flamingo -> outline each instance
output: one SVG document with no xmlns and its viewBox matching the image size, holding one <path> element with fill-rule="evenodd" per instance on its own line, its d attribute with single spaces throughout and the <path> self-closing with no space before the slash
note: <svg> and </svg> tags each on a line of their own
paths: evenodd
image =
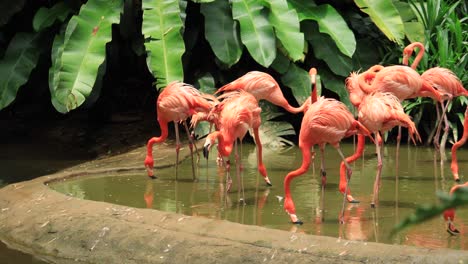
<svg viewBox="0 0 468 264">
<path fill-rule="evenodd" d="M 377 173 L 375 178 L 373 196 L 371 206 L 375 208 L 375 204 L 378 199 L 378 195 L 382 165 L 381 151 L 381 147 L 383 143 L 380 133 L 391 129 L 396 126 L 403 126 L 408 128 L 412 141 L 416 144 L 415 136 L 418 141 L 422 141 L 414 123 L 404 111 L 399 99 L 395 95 L 391 93 L 374 92 L 362 98 L 358 111 L 358 120 L 366 127 L 375 134 L 375 142 L 378 161 Z"/>
<path fill-rule="evenodd" d="M 203 151 L 205 158 L 208 158 L 209 151 L 216 141 L 218 141 L 218 152 L 224 157 L 229 157 L 232 151 L 234 143 L 238 137 L 242 141 L 248 130 L 252 127 L 254 134 L 255 141 L 257 148 L 257 156 L 258 170 L 263 177 L 268 186 L 272 186 L 271 182 L 267 176 L 267 172 L 262 160 L 262 147 L 259 135 L 259 129 L 261 122 L 260 114 L 261 109 L 258 105 L 257 99 L 251 94 L 240 89 L 239 91 L 222 95 L 224 100 L 216 106 L 217 111 L 220 111 L 219 118 L 219 130 L 213 132 L 208 135 L 205 142 Z M 226 172 L 230 171 L 230 163 L 229 160 L 225 162 Z M 227 191 L 231 185 L 230 177 L 228 173 Z M 236 160 L 239 158 L 236 152 Z"/>
<path fill-rule="evenodd" d="M 168 123 L 172 121 L 175 123 L 176 140 L 176 180 L 178 174 L 177 174 L 179 158 L 180 143 L 178 127 L 177 123 L 182 121 L 190 141 L 189 146 L 192 157 L 192 167 L 193 179 L 195 179 L 195 170 L 193 160 L 193 139 L 190 135 L 186 121 L 187 118 L 198 112 L 209 112 L 211 108 L 211 104 L 206 100 L 205 95 L 192 86 L 183 82 L 173 81 L 159 94 L 157 101 L 157 117 L 159 125 L 161 129 L 161 135 L 158 137 L 153 137 L 148 140 L 147 145 L 147 153 L 144 162 L 149 178 L 155 178 L 153 169 L 154 163 L 152 150 L 155 143 L 162 143 L 167 139 L 168 133 Z"/>
<path fill-rule="evenodd" d="M 304 115 L 299 136 L 299 147 L 303 155 L 302 165 L 297 169 L 288 173 L 284 180 L 284 189 L 285 193 L 284 206 L 285 211 L 288 213 L 291 220 L 294 224 L 302 224 L 303 222 L 299 220 L 296 214 L 295 207 L 290 190 L 290 184 L 293 178 L 306 173 L 315 154 L 311 155 L 311 149 L 318 144 L 322 150 L 327 142 L 335 147 L 344 161 L 344 156 L 341 150 L 339 143 L 343 138 L 358 133 L 363 133 L 371 137 L 370 132 L 359 122 L 353 116 L 344 104 L 334 99 L 327 99 L 321 96 L 316 102 L 310 105 Z M 322 171 L 324 170 L 322 161 Z M 351 169 L 348 165 L 350 171 Z"/>
<path fill-rule="evenodd" d="M 451 153 L 452 157 L 451 166 L 451 170 L 455 181 L 458 182 L 460 181 L 458 172 L 457 151 L 458 148 L 465 144 L 465 143 L 468 138 L 468 106 L 465 111 L 464 125 L 464 129 L 462 138 L 454 144 L 452 146 Z"/>
<path fill-rule="evenodd" d="M 448 223 L 447 232 L 451 234 L 452 235 L 457 235 L 460 233 L 459 230 L 456 229 L 453 223 L 455 216 L 455 209 L 453 208 L 451 208 L 444 211 L 443 216 L 445 220 Z M 468 186 L 468 182 L 463 183 L 465 184 L 458 184 L 454 186 L 450 189 L 450 195 L 454 195 L 453 194 L 457 189 L 462 188 L 467 188 Z"/>
<path fill-rule="evenodd" d="M 303 112 L 304 105 L 296 108 L 291 106 L 287 101 L 284 96 L 279 85 L 272 76 L 264 72 L 258 71 L 251 71 L 218 89 L 216 93 L 238 90 L 244 90 L 250 93 L 259 101 L 263 99 L 268 101 L 271 103 L 281 107 L 291 113 L 296 113 Z"/>
<path fill-rule="evenodd" d="M 468 91 L 463 86 L 461 82 L 455 74 L 450 69 L 439 67 L 433 67 L 422 73 L 421 78 L 427 82 L 444 96 L 442 99 L 448 102 L 444 105 L 443 101 L 440 104 L 442 113 L 442 117 L 439 116 L 439 108 L 437 108 L 438 118 L 444 121 L 445 125 L 444 130 L 444 134 L 448 134 L 449 124 L 446 116 L 446 112 L 450 103 L 453 99 L 453 97 L 460 96 L 468 96 Z M 411 69 L 416 69 L 425 52 L 425 49 L 423 44 L 419 42 L 415 42 L 405 47 L 403 54 L 403 59 L 402 63 L 405 65 L 409 65 L 409 59 L 412 55 L 416 47 L 419 50 L 415 59 L 411 65 Z M 440 148 L 439 141 L 441 126 L 441 121 L 438 123 L 436 133 L 434 137 L 434 143 L 437 148 Z M 440 151 L 444 151 L 442 147 Z"/>
</svg>

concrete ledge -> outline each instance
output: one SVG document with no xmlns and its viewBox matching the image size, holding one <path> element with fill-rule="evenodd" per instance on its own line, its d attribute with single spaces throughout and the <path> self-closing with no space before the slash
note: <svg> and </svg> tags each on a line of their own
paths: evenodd
<svg viewBox="0 0 468 264">
<path fill-rule="evenodd" d="M 113 158 L 93 161 L 97 169 L 82 171 L 79 166 L 62 172 L 28 181 L 9 185 L 0 190 L 0 239 L 11 247 L 21 250 L 53 263 L 226 263 L 375 263 L 468 263 L 468 251 L 441 249 L 437 250 L 413 247 L 340 240 L 336 238 L 300 234 L 254 226 L 250 226 L 219 220 L 192 217 L 148 209 L 140 209 L 70 197 L 50 189 L 46 184 L 51 181 L 61 180 L 65 178 L 100 174 L 111 171 L 141 169 L 144 155 L 144 147 L 125 154 L 136 157 L 133 165 L 123 168 L 111 166 Z M 156 166 L 169 166 L 173 149 L 169 146 L 157 148 L 161 156 L 167 155 L 164 161 L 156 162 Z"/>
</svg>

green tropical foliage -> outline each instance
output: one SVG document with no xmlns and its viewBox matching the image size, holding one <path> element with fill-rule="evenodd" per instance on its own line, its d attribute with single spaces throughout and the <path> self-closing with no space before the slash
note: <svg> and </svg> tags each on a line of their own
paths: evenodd
<svg viewBox="0 0 468 264">
<path fill-rule="evenodd" d="M 49 68 L 49 86 L 52 104 L 58 112 L 66 113 L 84 105 L 89 106 L 98 99 L 110 57 L 109 45 L 123 45 L 115 39 L 116 34 L 131 42 L 130 49 L 125 51 L 132 56 L 145 56 L 148 70 L 153 75 L 156 88 L 162 89 L 173 80 L 192 80 L 195 84 L 198 78 L 209 73 L 214 79 L 215 84 L 222 84 L 251 70 L 262 70 L 271 69 L 283 83 L 283 89 L 288 89 L 300 104 L 310 94 L 310 84 L 307 73 L 311 66 L 319 67 L 319 74 L 323 73 L 324 92 L 329 91 L 336 93 L 344 102 L 349 104 L 343 84 L 345 78 L 355 65 L 364 66 L 375 64 L 384 56 L 383 48 L 367 51 L 375 56 L 364 57 L 355 52 L 371 44 L 374 39 L 383 39 L 380 30 L 396 43 L 401 42 L 405 32 L 399 23 L 390 23 L 399 19 L 398 13 L 394 7 L 390 10 L 383 8 L 393 6 L 392 0 L 381 0 L 383 6 L 377 6 L 361 1 L 349 2 L 346 6 L 335 4 L 320 4 L 313 1 L 281 0 L 268 1 L 238 0 L 189 1 L 169 0 L 160 1 L 156 0 L 91 0 L 85 1 L 75 0 L 71 1 L 50 1 L 36 7 L 35 15 L 31 22 L 31 32 L 19 32 L 4 43 L 10 43 L 0 62 L 1 76 L 7 76 L 0 85 L 0 109 L 8 106 L 14 101 L 18 91 L 30 77 L 33 70 L 36 66 Z M 29 6 L 19 1 L 14 9 L 1 11 L 9 18 Z M 198 62 L 204 66 L 193 71 L 191 67 L 198 52 L 202 58 L 212 58 L 208 61 Z M 39 56 L 48 56 L 51 62 L 38 65 Z M 356 26 L 352 23 L 353 19 L 367 20 L 368 24 Z M 205 40 L 210 49 L 196 50 Z M 37 39 L 46 35 L 49 40 L 38 43 Z M 381 47 L 391 45 L 390 41 L 380 41 Z M 14 27 L 5 21 L 3 28 Z M 365 35 L 367 30 L 377 35 Z"/>
<path fill-rule="evenodd" d="M 465 1 L 429 0 L 430 1 L 414 0 L 410 0 L 409 3 L 413 11 L 414 17 L 413 19 L 418 21 L 422 27 L 423 34 L 415 39 L 425 44 L 425 55 L 419 65 L 417 70 L 421 73 L 430 68 L 438 66 L 452 70 L 466 88 L 468 83 L 468 74 L 467 70 L 468 62 L 468 30 L 466 13 L 468 6 Z M 449 108 L 448 114 L 451 128 L 451 134 L 449 139 L 443 139 L 455 142 L 458 138 L 458 128 L 463 122 L 463 108 L 468 102 L 465 97 L 456 97 L 453 101 Z M 426 98 L 403 102 L 406 112 L 414 116 L 429 115 L 434 112 L 434 104 L 433 100 Z M 435 126 L 425 126 L 423 128 L 428 135 L 426 144 L 430 144 L 434 133 Z M 443 141 L 441 145 L 445 144 Z"/>
<path fill-rule="evenodd" d="M 412 225 L 419 224 L 431 219 L 442 214 L 446 210 L 450 208 L 455 208 L 464 206 L 468 206 L 468 188 L 460 188 L 454 191 L 452 196 L 446 193 L 437 193 L 440 200 L 440 204 L 427 204 L 417 207 L 415 211 L 395 226 L 391 232 L 392 235 Z"/>
</svg>

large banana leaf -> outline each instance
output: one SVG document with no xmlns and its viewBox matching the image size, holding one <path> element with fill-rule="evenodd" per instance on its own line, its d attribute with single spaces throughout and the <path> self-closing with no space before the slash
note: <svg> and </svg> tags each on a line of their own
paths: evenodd
<svg viewBox="0 0 468 264">
<path fill-rule="evenodd" d="M 272 0 L 270 1 L 265 1 L 269 4 L 271 12 L 269 18 L 269 19 L 275 30 L 277 38 L 278 38 L 290 57 L 294 61 L 303 60 L 304 56 L 304 34 L 300 30 L 300 26 L 299 22 L 298 15 L 295 9 L 289 8 L 286 0 Z"/>
<path fill-rule="evenodd" d="M 36 67 L 39 58 L 38 43 L 40 37 L 40 33 L 18 33 L 12 39 L 9 44 L 4 57 L 0 62 L 0 109 L 2 109 L 9 105 L 16 97 L 17 91 L 22 85 L 26 83 L 32 70 Z"/>
<path fill-rule="evenodd" d="M 79 15 L 73 16 L 67 26 L 63 42 L 63 50 L 60 57 L 53 60 L 53 63 L 59 63 L 59 65 L 53 64 L 52 67 L 56 71 L 57 76 L 52 78 L 53 84 L 51 91 L 52 101 L 57 110 L 61 112 L 67 112 L 80 106 L 90 94 L 93 88 L 98 72 L 98 68 L 104 61 L 106 53 L 106 43 L 111 40 L 111 25 L 119 21 L 123 3 L 122 1 L 91 0 L 82 6 Z M 56 55 L 60 55 L 59 51 Z"/>
<path fill-rule="evenodd" d="M 318 23 L 320 32 L 327 34 L 334 40 L 337 47 L 345 56 L 352 57 L 356 47 L 356 42 L 354 34 L 350 28 L 348 27 L 346 22 L 343 18 L 332 6 L 327 4 L 316 6 L 308 1 L 294 0 L 289 0 L 290 4 L 297 10 L 299 17 L 301 21 L 309 19 L 314 20 Z"/>
<path fill-rule="evenodd" d="M 325 61 L 328 66 L 332 71 L 334 73 L 341 76 L 347 77 L 352 70 L 353 64 L 351 58 L 340 53 L 335 43 L 329 35 L 320 33 L 315 22 L 311 21 L 304 21 L 304 31 L 306 38 L 309 42 L 314 52 L 314 55 L 319 59 Z"/>
<path fill-rule="evenodd" d="M 310 77 L 307 71 L 302 69 L 293 63 L 289 65 L 288 71 L 281 77 L 283 84 L 291 88 L 294 96 L 298 103 L 302 105 L 305 101 L 311 94 L 311 84 Z"/>
<path fill-rule="evenodd" d="M 263 10 L 264 7 L 257 0 L 232 0 L 232 8 L 233 18 L 239 21 L 240 25 L 242 43 L 246 46 L 251 56 L 260 64 L 265 67 L 269 67 L 275 58 L 276 56 L 276 41 L 274 31 Z"/>
<path fill-rule="evenodd" d="M 405 34 L 403 22 L 397 9 L 391 0 L 381 0 L 377 1 L 373 0 L 353 0 L 356 4 L 364 13 L 368 14 L 371 19 L 375 24 L 390 40 L 401 44 Z"/>
<path fill-rule="evenodd" d="M 0 27 L 1 27 L 7 23 L 8 23 L 9 19 L 23 8 L 26 2 L 26 0 L 12 0 L 8 1 L 0 1 Z"/>
<path fill-rule="evenodd" d="M 142 32 L 147 40 L 145 46 L 148 53 L 147 59 L 149 67 L 156 79 L 156 84 L 157 88 L 162 88 L 172 81 L 183 81 L 184 78 L 182 60 L 182 56 L 185 51 L 184 41 L 181 32 L 183 25 L 179 15 L 180 11 L 178 0 L 143 0 L 143 19 Z"/>
<path fill-rule="evenodd" d="M 205 18 L 205 36 L 217 58 L 229 67 L 238 62 L 242 54 L 242 47 L 243 49 L 238 30 L 238 24 L 232 17 L 231 9 L 228 0 L 220 0 L 215 2 L 201 5 L 201 12 Z"/>
<path fill-rule="evenodd" d="M 320 75 L 324 85 L 326 89 L 335 92 L 339 97 L 340 101 L 344 103 L 349 109 L 353 109 L 353 105 L 350 102 L 349 98 L 349 94 L 345 88 L 345 82 L 344 78 L 340 78 L 337 76 L 333 74 L 326 68 L 320 68 L 322 69 L 318 69 L 318 74 Z"/>
<path fill-rule="evenodd" d="M 41 7 L 36 13 L 33 19 L 33 26 L 34 30 L 38 32 L 50 26 L 57 20 L 63 22 L 73 10 L 71 7 L 64 2 L 60 2 L 50 8 Z"/>
</svg>

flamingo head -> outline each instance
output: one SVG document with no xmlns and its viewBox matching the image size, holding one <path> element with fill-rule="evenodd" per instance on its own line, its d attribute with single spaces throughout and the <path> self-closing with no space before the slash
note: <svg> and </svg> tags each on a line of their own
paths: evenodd
<svg viewBox="0 0 468 264">
<path fill-rule="evenodd" d="M 355 123 L 356 129 L 359 134 L 362 134 L 370 138 L 373 143 L 375 143 L 375 141 L 372 135 L 372 133 L 368 128 L 363 125 L 358 121 L 356 119 Z"/>
<path fill-rule="evenodd" d="M 358 73 L 354 72 L 352 72 L 348 78 L 346 80 L 346 89 L 347 89 L 349 93 L 349 97 L 352 104 L 357 107 L 359 106 L 364 96 L 364 93 L 361 89 L 359 85 L 359 77 Z"/>
<path fill-rule="evenodd" d="M 314 85 L 316 82 L 316 78 L 317 72 L 316 68 L 312 67 L 309 71 L 309 73 L 311 80 L 312 85 Z"/>
<path fill-rule="evenodd" d="M 209 152 L 214 144 L 216 143 L 217 137 L 219 132 L 217 131 L 215 131 L 207 136 L 203 147 L 203 154 L 204 158 L 208 159 L 209 153 Z"/>
<path fill-rule="evenodd" d="M 403 55 L 402 64 L 405 65 L 409 65 L 409 59 L 411 56 L 413 52 L 413 48 L 411 47 L 406 47 L 403 51 Z"/>
</svg>

